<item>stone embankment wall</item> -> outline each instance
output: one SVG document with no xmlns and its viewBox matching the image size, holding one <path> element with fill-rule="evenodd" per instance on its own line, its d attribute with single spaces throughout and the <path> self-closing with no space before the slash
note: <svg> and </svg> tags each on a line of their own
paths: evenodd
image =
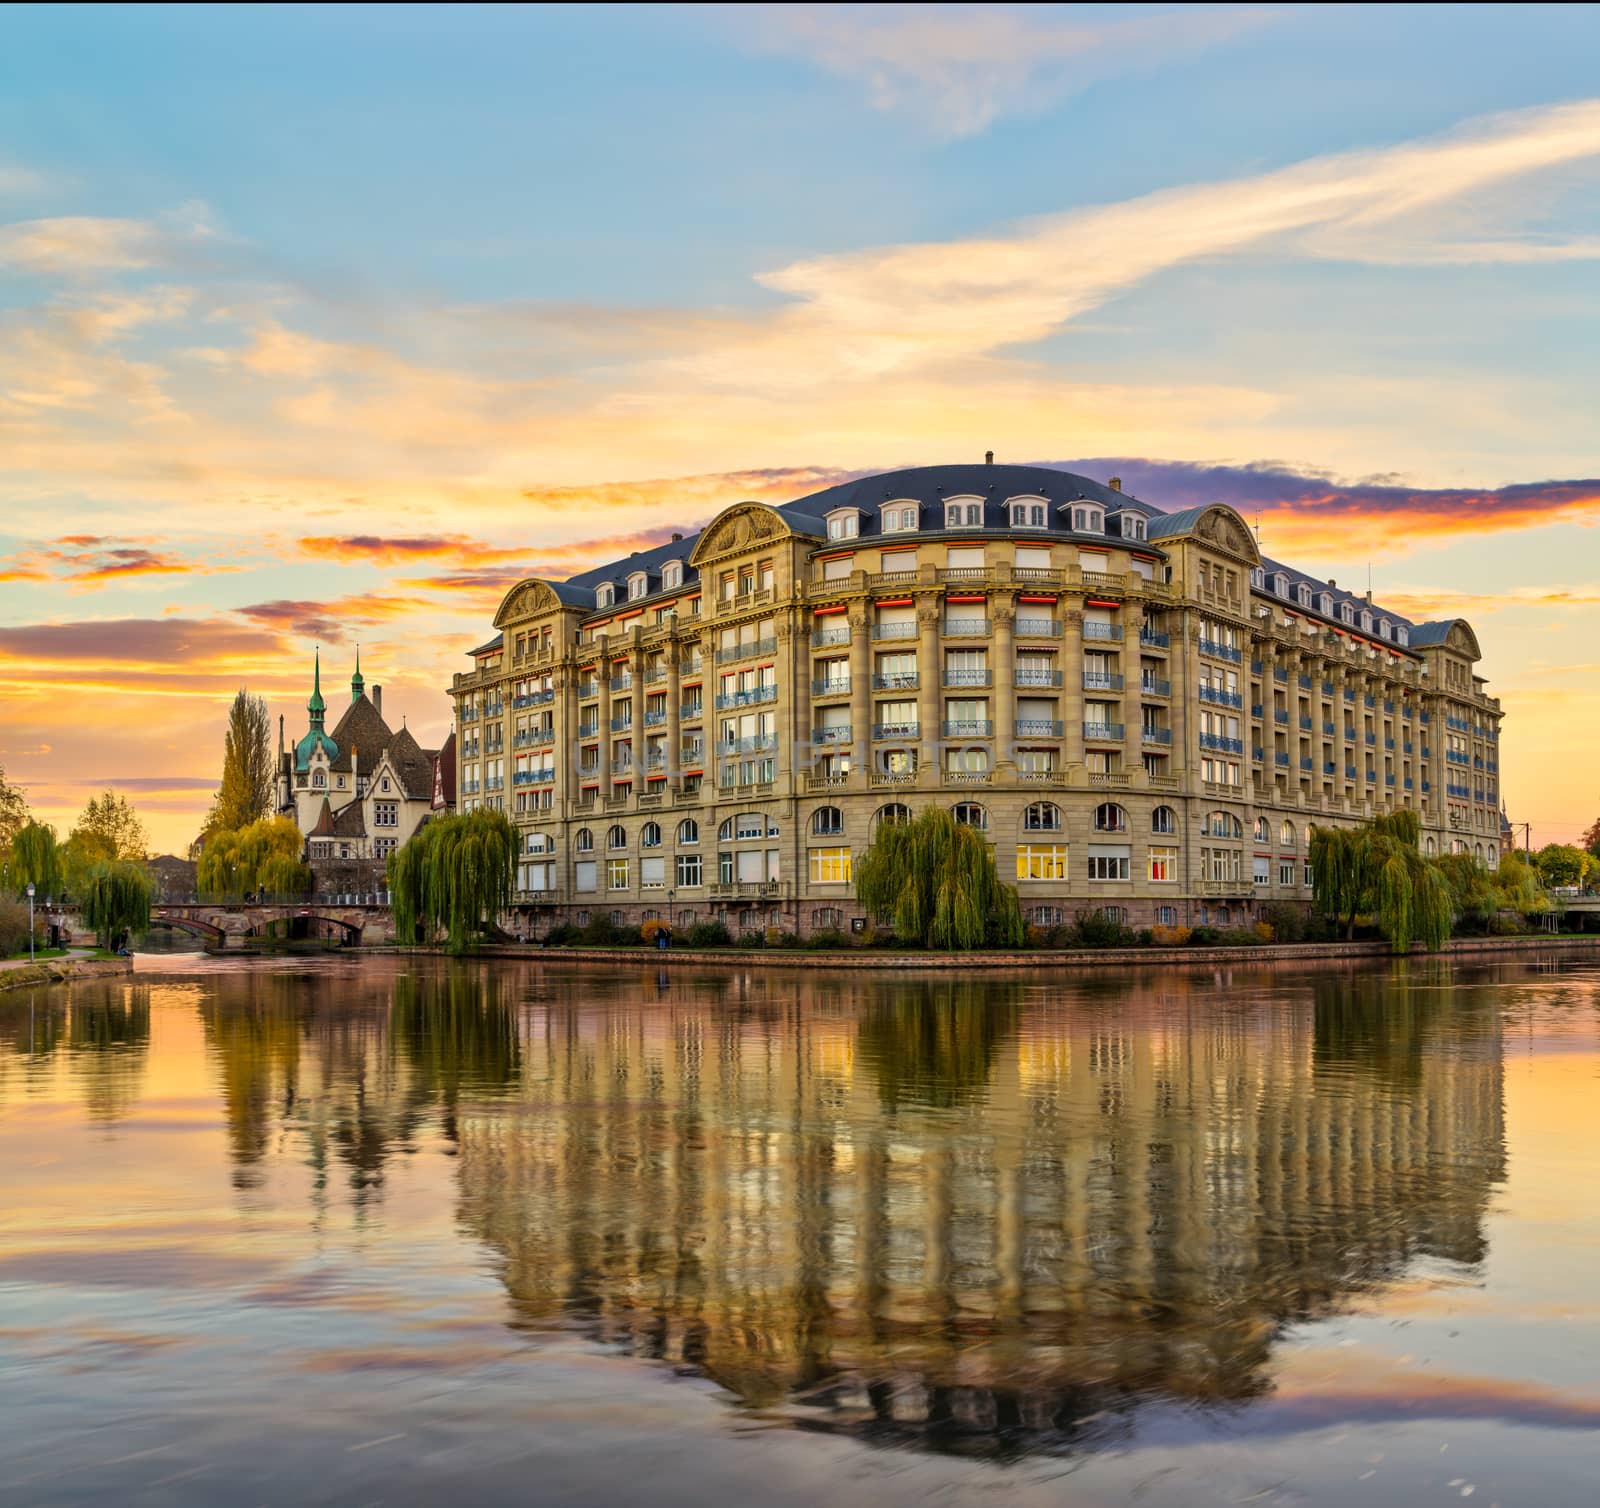
<svg viewBox="0 0 1600 1508">
<path fill-rule="evenodd" d="M 0 967 L 0 992 L 100 977 L 127 975 L 133 972 L 132 959 L 89 959 L 55 958 Z"/>
<path fill-rule="evenodd" d="M 1129 965 L 1155 967 L 1215 964 L 1288 963 L 1338 959 L 1380 959 L 1394 956 L 1386 942 L 1363 941 L 1304 944 L 1268 944 L 1246 947 L 1208 947 L 1051 950 L 1036 952 L 933 953 L 867 949 L 815 950 L 740 948 L 718 950 L 572 947 L 500 946 L 477 949 L 473 957 L 535 958 L 548 963 L 577 962 L 707 964 L 740 964 L 808 969 L 907 970 L 952 969 L 1024 969 L 1047 970 Z M 1416 959 L 1574 950 L 1600 954 L 1600 935 L 1577 938 L 1534 937 L 1454 939 L 1443 954 L 1412 953 Z"/>
</svg>

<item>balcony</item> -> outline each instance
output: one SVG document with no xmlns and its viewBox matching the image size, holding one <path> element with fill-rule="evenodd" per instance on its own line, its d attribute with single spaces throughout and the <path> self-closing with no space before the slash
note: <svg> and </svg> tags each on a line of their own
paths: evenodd
<svg viewBox="0 0 1600 1508">
<path fill-rule="evenodd" d="M 1200 653 L 1235 664 L 1242 664 L 1243 656 L 1240 650 L 1213 640 L 1202 638 L 1197 642 Z"/>
<path fill-rule="evenodd" d="M 1314 772 L 1314 762 L 1311 758 L 1302 756 L 1299 761 L 1299 768 L 1304 773 Z"/>
<path fill-rule="evenodd" d="M 1015 623 L 1015 636 L 1028 638 L 1057 637 L 1061 631 L 1060 621 L 1054 618 L 1018 617 Z"/>
<path fill-rule="evenodd" d="M 1170 680 L 1153 677 L 1142 677 L 1140 689 L 1142 695 L 1165 698 L 1171 696 L 1171 684 Z"/>
<path fill-rule="evenodd" d="M 1276 725 L 1281 726 L 1287 726 L 1289 722 L 1289 715 L 1287 711 L 1282 709 L 1275 709 L 1273 713 L 1273 720 Z"/>
<path fill-rule="evenodd" d="M 1170 745 L 1172 741 L 1172 733 L 1170 728 L 1148 727 L 1141 728 L 1141 742 L 1160 745 Z"/>
<path fill-rule="evenodd" d="M 628 731 L 632 726 L 631 714 L 611 718 L 609 726 L 612 732 Z"/>
<path fill-rule="evenodd" d="M 948 669 L 943 672 L 942 682 L 945 687 L 988 687 L 991 683 L 991 672 L 987 669 Z"/>
<path fill-rule="evenodd" d="M 942 722 L 942 738 L 987 738 L 993 736 L 993 721 L 988 719 L 957 719 Z"/>
<path fill-rule="evenodd" d="M 918 688 L 920 680 L 919 671 L 903 671 L 878 674 L 873 675 L 871 679 L 871 688 L 878 691 L 889 690 L 914 690 Z"/>
<path fill-rule="evenodd" d="M 1064 723 L 1058 720 L 1042 719 L 1018 719 L 1014 727 L 1017 737 L 1060 739 L 1064 733 Z"/>
<path fill-rule="evenodd" d="M 580 724 L 577 730 L 577 736 L 580 740 L 598 737 L 600 724 L 596 723 Z"/>
<path fill-rule="evenodd" d="M 645 711 L 642 724 L 646 727 L 658 727 L 664 725 L 668 719 L 665 709 L 653 710 Z"/>
<path fill-rule="evenodd" d="M 774 654 L 776 650 L 776 638 L 766 638 L 758 640 L 750 641 L 726 648 L 719 648 L 715 654 L 715 663 L 722 664 L 755 657 Z"/>
<path fill-rule="evenodd" d="M 1164 631 L 1157 630 L 1141 627 L 1138 637 L 1140 645 L 1146 647 L 1165 649 L 1170 648 L 1170 634 Z"/>
<path fill-rule="evenodd" d="M 987 566 L 969 566 L 967 567 L 945 567 L 937 569 L 937 580 L 941 582 L 971 583 L 984 581 L 992 574 Z M 915 573 L 911 573 L 910 579 L 915 580 Z"/>
<path fill-rule="evenodd" d="M 471 707 L 462 707 L 458 714 L 458 720 L 462 723 L 468 723 L 477 721 L 479 716 L 478 709 Z"/>
<path fill-rule="evenodd" d="M 874 641 L 891 640 L 915 640 L 918 635 L 918 628 L 915 622 L 903 622 L 899 623 L 880 623 L 872 625 L 871 635 Z"/>
<path fill-rule="evenodd" d="M 1198 694 L 1200 702 L 1242 710 L 1243 703 L 1242 694 L 1202 684 L 1199 688 Z"/>
<path fill-rule="evenodd" d="M 847 677 L 813 682 L 811 688 L 813 697 L 849 696 L 851 687 L 851 680 Z"/>
<path fill-rule="evenodd" d="M 813 729 L 812 740 L 813 744 L 838 744 L 851 742 L 852 729 L 849 724 L 829 726 Z"/>
<path fill-rule="evenodd" d="M 909 786 L 916 782 L 918 772 L 914 769 L 873 769 L 868 776 L 868 785 L 874 787 L 897 786 Z"/>
<path fill-rule="evenodd" d="M 1122 742 L 1125 732 L 1124 725 L 1120 723 L 1092 723 L 1087 722 L 1082 725 L 1084 740 L 1095 742 Z"/>
<path fill-rule="evenodd" d="M 742 691 L 719 694 L 715 699 L 715 705 L 718 710 L 724 710 L 755 705 L 775 701 L 777 697 L 777 687 L 773 685 L 750 688 Z M 686 711 L 680 716 L 688 716 Z"/>
<path fill-rule="evenodd" d="M 915 739 L 919 737 L 919 724 L 914 722 L 875 723 L 872 727 L 872 739 Z"/>
<path fill-rule="evenodd" d="M 1124 685 L 1124 677 L 1118 673 L 1084 671 L 1082 678 L 1082 685 L 1084 690 L 1121 691 Z"/>
<path fill-rule="evenodd" d="M 1124 636 L 1123 628 L 1117 624 L 1085 621 L 1082 626 L 1082 637 L 1087 640 L 1121 642 Z"/>
<path fill-rule="evenodd" d="M 1245 751 L 1242 739 L 1202 732 L 1199 736 L 1199 746 L 1203 749 L 1217 752 L 1241 754 Z"/>
<path fill-rule="evenodd" d="M 555 733 L 553 729 L 542 729 L 529 731 L 515 735 L 512 741 L 513 748 L 537 747 L 552 744 L 555 740 Z"/>
<path fill-rule="evenodd" d="M 1311 691 L 1313 682 L 1310 677 L 1301 674 L 1297 679 L 1298 688 L 1303 691 Z"/>
<path fill-rule="evenodd" d="M 609 682 L 609 689 L 613 692 L 617 692 L 631 689 L 634 680 L 631 675 L 626 674 L 612 677 Z"/>
<path fill-rule="evenodd" d="M 1274 762 L 1277 767 L 1286 768 L 1289 766 L 1290 760 L 1288 753 L 1283 751 L 1277 751 L 1274 755 Z"/>
<path fill-rule="evenodd" d="M 1013 573 L 1013 579 L 1018 582 L 1027 584 L 1040 583 L 1054 585 L 1062 583 L 1064 573 L 1057 568 L 1015 567 Z"/>
<path fill-rule="evenodd" d="M 703 669 L 703 660 L 697 656 L 680 662 L 678 667 L 680 676 L 688 676 L 700 674 Z"/>
<path fill-rule="evenodd" d="M 699 721 L 703 716 L 703 703 L 698 701 L 683 704 L 680 710 L 680 722 Z"/>
<path fill-rule="evenodd" d="M 947 637 L 987 637 L 991 631 L 990 619 L 984 618 L 945 618 L 941 625 L 941 632 Z"/>
<path fill-rule="evenodd" d="M 1325 737 L 1332 737 L 1336 736 L 1336 726 L 1334 723 L 1325 721 L 1322 725 L 1322 732 Z"/>
<path fill-rule="evenodd" d="M 742 738 L 718 740 L 717 748 L 718 754 L 728 754 L 773 751 L 776 747 L 776 734 L 762 734 Z"/>
<path fill-rule="evenodd" d="M 1275 682 L 1286 685 L 1289 679 L 1287 670 L 1280 668 L 1274 668 L 1273 673 L 1273 678 Z"/>
<path fill-rule="evenodd" d="M 945 786 L 970 786 L 987 785 L 992 782 L 992 770 L 963 770 L 945 768 L 942 773 Z"/>
<path fill-rule="evenodd" d="M 580 683 L 577 689 L 579 700 L 591 700 L 597 698 L 599 694 L 598 682 L 590 681 Z"/>
<path fill-rule="evenodd" d="M 852 632 L 849 626 L 845 626 L 814 629 L 811 636 L 812 647 L 825 647 L 847 645 L 851 642 Z"/>
<path fill-rule="evenodd" d="M 666 667 L 653 665 L 647 668 L 642 679 L 646 685 L 654 685 L 662 683 L 667 677 Z"/>
<path fill-rule="evenodd" d="M 1060 688 L 1063 683 L 1063 677 L 1060 671 L 1041 669 L 1019 668 L 1014 671 L 1014 686 L 1020 687 Z"/>
<path fill-rule="evenodd" d="M 1372 747 L 1376 746 L 1376 732 L 1368 731 L 1364 733 L 1364 741 L 1367 746 Z"/>
<path fill-rule="evenodd" d="M 839 788 L 849 785 L 850 771 L 807 772 L 803 779 L 804 788 L 808 790 Z"/>
</svg>

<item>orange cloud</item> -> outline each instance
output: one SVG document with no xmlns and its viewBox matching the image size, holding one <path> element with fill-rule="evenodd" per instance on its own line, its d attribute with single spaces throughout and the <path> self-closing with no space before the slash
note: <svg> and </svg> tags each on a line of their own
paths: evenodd
<svg viewBox="0 0 1600 1508">
<path fill-rule="evenodd" d="M 167 551 L 155 551 L 134 540 L 119 544 L 101 536 L 77 535 L 63 537 L 59 544 L 71 547 L 22 551 L 9 558 L 0 574 L 0 581 L 32 582 L 57 581 L 84 589 L 95 589 L 109 583 L 144 576 L 227 573 L 238 569 L 231 566 L 211 564 L 198 557 L 187 557 Z"/>
<path fill-rule="evenodd" d="M 411 618 L 431 610 L 432 605 L 423 601 L 379 592 L 338 598 L 305 600 L 281 599 L 244 606 L 235 610 L 239 615 L 265 627 L 329 643 L 343 643 L 350 628 Z"/>
</svg>

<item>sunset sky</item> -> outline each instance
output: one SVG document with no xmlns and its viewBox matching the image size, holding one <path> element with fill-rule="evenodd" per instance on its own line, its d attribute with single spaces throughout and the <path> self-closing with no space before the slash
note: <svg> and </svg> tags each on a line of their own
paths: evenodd
<svg viewBox="0 0 1600 1508">
<path fill-rule="evenodd" d="M 621 9 L 8 9 L 0 58 L 0 762 L 41 814 L 64 828 L 97 787 L 128 793 L 163 851 L 187 845 L 216 785 L 227 701 L 246 685 L 302 733 L 314 643 L 335 713 L 354 657 L 426 745 L 445 734 L 448 677 L 483 638 L 505 586 L 527 574 L 566 575 L 753 497 L 780 502 L 861 471 L 978 458 L 1068 464 L 1168 507 L 1219 500 L 1257 517 L 1267 553 L 1353 585 L 1409 616 L 1465 615 L 1479 631 L 1490 688 L 1506 705 L 1502 794 L 1535 843 L 1573 837 L 1600 809 L 1600 20 L 1598 8 L 755 7 Z"/>
</svg>

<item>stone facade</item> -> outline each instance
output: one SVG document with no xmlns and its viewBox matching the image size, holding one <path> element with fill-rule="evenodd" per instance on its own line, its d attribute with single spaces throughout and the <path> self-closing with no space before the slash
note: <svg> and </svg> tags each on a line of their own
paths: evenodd
<svg viewBox="0 0 1600 1508">
<path fill-rule="evenodd" d="M 1426 849 L 1498 855 L 1500 709 L 1474 674 L 1479 644 L 1463 620 L 1416 625 L 1362 598 L 1263 558 L 1241 516 L 1222 504 L 1169 514 L 1093 480 L 1041 467 L 931 467 L 855 482 L 780 508 L 745 502 L 722 511 L 703 532 L 564 582 L 523 581 L 506 596 L 471 672 L 455 677 L 460 805 L 502 808 L 523 833 L 517 901 L 524 931 L 607 912 L 629 925 L 653 915 L 809 932 L 858 920 L 850 872 L 881 820 L 941 802 L 984 829 L 1030 920 L 1042 925 L 1105 909 L 1131 925 L 1241 925 L 1269 902 L 1310 900 L 1307 846 L 1312 824 L 1348 825 L 1401 805 L 1419 812 Z"/>
</svg>

